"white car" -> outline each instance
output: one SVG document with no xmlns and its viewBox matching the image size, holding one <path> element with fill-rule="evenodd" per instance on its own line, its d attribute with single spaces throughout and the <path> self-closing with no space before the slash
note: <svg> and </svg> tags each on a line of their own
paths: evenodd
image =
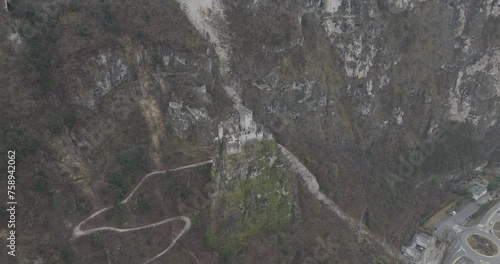
<svg viewBox="0 0 500 264">
<path fill-rule="evenodd" d="M 453 211 L 451 213 L 452 216 L 456 215 L 456 213 L 457 212 Z"/>
</svg>

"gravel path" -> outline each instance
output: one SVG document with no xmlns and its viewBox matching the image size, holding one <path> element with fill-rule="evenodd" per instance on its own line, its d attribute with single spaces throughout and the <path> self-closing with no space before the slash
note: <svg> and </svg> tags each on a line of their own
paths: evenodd
<svg viewBox="0 0 500 264">
<path fill-rule="evenodd" d="M 81 226 L 88 221 L 114 207 L 110 206 L 99 210 L 78 224 L 73 230 L 71 240 L 97 232 L 104 231 L 108 231 L 120 233 L 136 231 L 161 225 L 174 221 L 184 221 L 185 224 L 183 229 L 180 231 L 167 248 L 155 256 L 145 261 L 144 264 L 149 263 L 163 255 L 169 251 L 184 234 L 186 232 L 190 229 L 191 225 L 191 221 L 188 217 L 184 216 L 179 216 L 168 218 L 162 221 L 151 224 L 133 228 L 128 228 L 124 229 L 112 227 L 101 227 L 85 230 L 81 230 Z M 156 175 L 165 174 L 170 171 L 170 172 L 197 167 L 212 163 L 214 161 L 210 160 L 203 162 L 197 163 L 168 170 L 156 171 L 150 173 L 144 176 L 143 178 L 136 186 L 133 190 L 120 204 L 124 204 L 128 202 L 142 184 L 150 177 Z"/>
</svg>

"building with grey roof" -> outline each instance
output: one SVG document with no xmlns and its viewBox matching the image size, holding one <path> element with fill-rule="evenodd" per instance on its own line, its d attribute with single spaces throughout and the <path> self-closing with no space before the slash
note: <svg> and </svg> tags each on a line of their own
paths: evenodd
<svg viewBox="0 0 500 264">
<path fill-rule="evenodd" d="M 472 198 L 477 201 L 480 198 L 487 193 L 487 189 L 481 185 L 475 184 L 469 188 L 469 190 L 472 194 Z"/>
<path fill-rule="evenodd" d="M 435 242 L 435 237 L 432 236 L 424 232 L 418 231 L 413 237 L 409 245 L 401 247 L 401 252 L 404 256 L 408 258 L 410 263 L 415 264 L 420 264 L 427 263 L 426 260 L 430 254 L 430 252 L 434 250 Z"/>
</svg>

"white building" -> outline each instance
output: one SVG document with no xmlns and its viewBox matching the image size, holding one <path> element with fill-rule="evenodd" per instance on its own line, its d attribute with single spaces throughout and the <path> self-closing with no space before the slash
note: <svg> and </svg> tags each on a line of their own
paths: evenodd
<svg viewBox="0 0 500 264">
<path fill-rule="evenodd" d="M 473 186 L 469 188 L 469 190 L 472 194 L 472 198 L 477 201 L 480 198 L 487 193 L 487 189 L 481 185 L 475 184 Z"/>
<path fill-rule="evenodd" d="M 435 247 L 436 238 L 430 235 L 423 232 L 417 232 L 412 239 L 408 246 L 403 246 L 401 249 L 402 254 L 409 260 L 409 263 L 414 264 L 440 263 L 440 258 L 438 259 L 435 258 L 436 252 L 440 250 Z"/>
<path fill-rule="evenodd" d="M 235 154 L 241 152 L 241 148 L 248 142 L 252 140 L 263 140 L 263 130 L 261 125 L 257 125 L 253 120 L 252 111 L 242 106 L 238 110 L 238 117 L 234 117 L 226 121 L 221 122 L 218 127 L 218 135 L 217 140 L 221 141 L 225 143 L 226 149 L 227 154 Z"/>
</svg>

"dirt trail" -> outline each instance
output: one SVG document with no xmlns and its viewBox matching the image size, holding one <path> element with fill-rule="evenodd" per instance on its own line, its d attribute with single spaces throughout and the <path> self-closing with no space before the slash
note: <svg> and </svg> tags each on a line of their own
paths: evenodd
<svg viewBox="0 0 500 264">
<path fill-rule="evenodd" d="M 78 224 L 73 230 L 71 240 L 97 232 L 104 231 L 108 231 L 120 233 L 129 232 L 135 231 L 158 226 L 164 224 L 174 221 L 184 221 L 185 224 L 183 229 L 180 231 L 167 248 L 155 256 L 145 261 L 144 264 L 150 263 L 152 261 L 168 252 L 184 234 L 186 232 L 190 229 L 191 225 L 191 221 L 188 217 L 182 216 L 171 217 L 159 222 L 134 228 L 128 228 L 124 229 L 112 227 L 100 227 L 87 230 L 81 230 L 81 226 L 88 221 L 114 207 L 110 206 L 105 208 L 104 208 L 97 211 L 87 218 Z M 128 202 L 145 180 L 152 176 L 185 169 L 193 168 L 201 166 L 212 163 L 214 161 L 210 160 L 209 161 L 201 162 L 168 170 L 156 171 L 150 173 L 144 176 L 143 178 L 136 186 L 133 190 L 120 204 L 124 204 Z"/>
</svg>

